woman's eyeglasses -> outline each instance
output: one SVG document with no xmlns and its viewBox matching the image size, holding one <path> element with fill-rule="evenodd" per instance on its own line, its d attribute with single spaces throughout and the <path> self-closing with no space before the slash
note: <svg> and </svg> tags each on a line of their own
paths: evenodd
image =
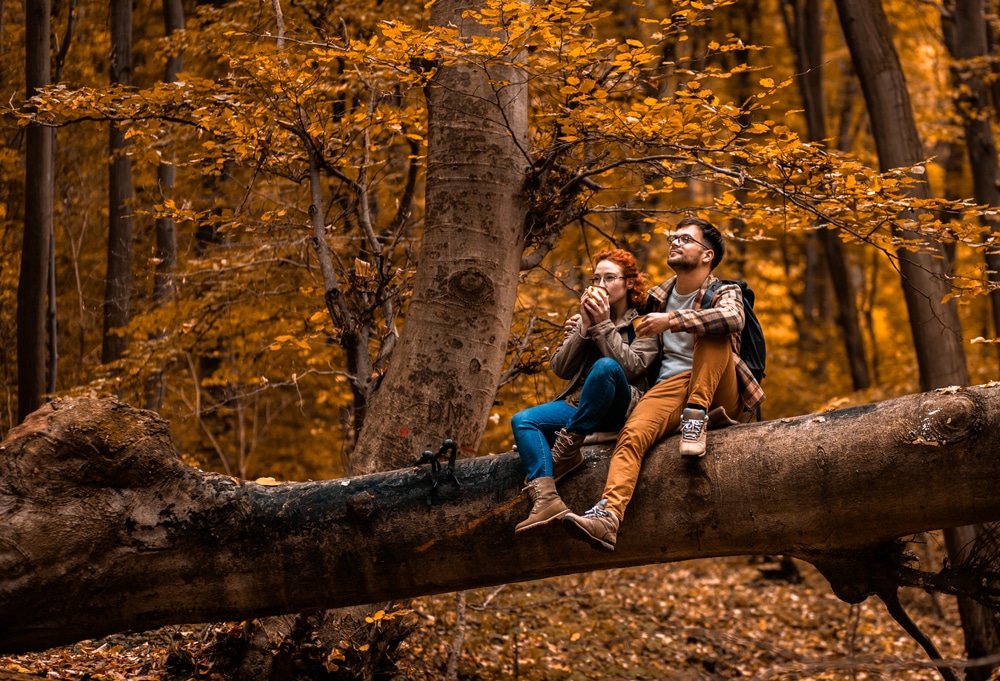
<svg viewBox="0 0 1000 681">
<path fill-rule="evenodd" d="M 613 284 L 616 281 L 620 280 L 624 280 L 628 277 L 623 276 L 613 275 L 606 275 L 604 276 L 594 276 L 590 281 L 591 285 Z"/>
</svg>

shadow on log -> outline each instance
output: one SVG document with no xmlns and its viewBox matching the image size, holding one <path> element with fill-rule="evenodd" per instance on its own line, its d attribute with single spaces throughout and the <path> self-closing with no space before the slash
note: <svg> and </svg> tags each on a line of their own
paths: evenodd
<svg viewBox="0 0 1000 681">
<path fill-rule="evenodd" d="M 60 399 L 46 406 L 10 432 L 0 446 L 0 653 L 42 649 L 120 631 L 175 624 L 232 620 L 354 605 L 607 568 L 739 554 L 791 555 L 818 564 L 841 597 L 857 602 L 873 592 L 858 557 L 894 539 L 921 531 L 1000 520 L 1000 388 L 984 386 L 920 394 L 828 413 L 734 427 L 709 433 L 709 454 L 699 462 L 679 459 L 674 437 L 661 442 L 649 455 L 613 554 L 599 553 L 556 529 L 516 540 L 512 527 L 528 513 L 529 500 L 521 490 L 524 472 L 515 453 L 457 461 L 454 477 L 432 487 L 430 465 L 340 480 L 264 486 L 191 468 L 180 461 L 163 419 L 112 399 Z M 611 448 L 588 447 L 586 468 L 559 484 L 565 501 L 579 513 L 593 504 L 601 493 Z"/>
</svg>

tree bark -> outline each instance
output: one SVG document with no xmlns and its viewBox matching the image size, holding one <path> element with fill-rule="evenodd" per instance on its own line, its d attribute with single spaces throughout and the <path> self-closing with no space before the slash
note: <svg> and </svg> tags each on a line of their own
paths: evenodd
<svg viewBox="0 0 1000 681">
<path fill-rule="evenodd" d="M 155 235 L 154 246 L 155 270 L 153 286 L 153 302 L 161 306 L 173 298 L 175 294 L 175 275 L 177 260 L 176 226 L 173 218 L 166 212 L 155 220 Z M 173 199 L 176 177 L 175 152 L 173 142 L 168 142 L 162 150 L 157 169 L 157 185 L 161 199 L 165 201 Z M 184 30 L 185 24 L 182 0 L 163 0 L 163 12 L 166 38 L 170 38 L 176 32 Z M 162 406 L 165 392 L 163 373 L 159 371 L 153 374 L 147 383 L 146 408 L 157 410 Z M 163 82 L 175 82 L 183 67 L 183 50 L 178 50 L 167 57 Z M 155 335 L 160 338 L 165 337 L 165 332 L 159 332 Z"/>
<path fill-rule="evenodd" d="M 615 567 L 739 554 L 791 555 L 816 563 L 841 597 L 856 603 L 875 591 L 856 557 L 893 539 L 928 530 L 1000 519 L 1000 457 L 1000 387 L 931 392 L 823 414 L 739 426 L 709 433 L 709 456 L 695 463 L 677 458 L 674 437 L 651 450 L 614 554 L 597 552 L 557 530 L 517 539 L 512 530 L 531 502 L 522 491 L 523 470 L 515 453 L 457 461 L 453 475 L 435 478 L 429 465 L 340 480 L 266 486 L 184 466 L 170 441 L 168 425 L 152 412 L 133 409 L 114 399 L 61 399 L 44 406 L 0 442 L 0 590 L 0 654 L 40 649 L 128 629 L 147 629 L 175 623 L 229 620 L 360 604 Z M 564 500 L 579 512 L 599 494 L 608 469 L 609 447 L 587 447 L 587 466 L 560 485 Z"/>
<path fill-rule="evenodd" d="M 503 369 L 524 243 L 524 222 L 528 204 L 521 190 L 531 161 L 527 157 L 527 85 L 524 74 L 515 64 L 482 66 L 470 62 L 440 67 L 426 91 L 428 110 L 428 139 L 425 225 L 412 297 L 403 329 L 381 386 L 372 399 L 350 469 L 363 473 L 398 467 L 428 448 L 436 449 L 445 438 L 453 439 L 465 454 L 476 454 Z M 462 13 L 478 3 L 460 0 L 442 0 L 432 5 L 430 23 L 443 26 L 453 22 L 464 36 L 489 33 Z"/>
<path fill-rule="evenodd" d="M 946 46 L 956 63 L 952 68 L 957 112 L 962 120 L 966 147 L 973 180 L 973 194 L 976 202 L 993 207 L 1000 206 L 1000 166 L 998 162 L 996 141 L 993 133 L 990 112 L 990 93 L 984 77 L 991 74 L 983 72 L 987 67 L 975 65 L 979 61 L 992 60 L 987 38 L 987 27 L 983 0 L 950 1 L 942 9 L 942 23 Z M 1000 252 L 987 250 L 985 256 L 989 280 L 995 284 L 1000 283 Z M 994 333 L 1000 337 L 1000 287 L 990 293 Z M 984 216 L 983 223 L 994 237 L 1000 232 L 1000 220 L 993 216 Z"/>
<path fill-rule="evenodd" d="M 46 388 L 46 297 L 53 214 L 53 130 L 43 125 L 29 124 L 26 133 L 25 168 L 25 203 L 24 230 L 17 300 L 18 415 L 21 421 L 41 405 Z M 25 4 L 26 96 L 31 97 L 42 87 L 50 83 L 50 26 L 51 0 L 32 0 Z"/>
<path fill-rule="evenodd" d="M 796 82 L 802 98 L 809 141 L 820 143 L 827 139 L 826 104 L 823 88 L 823 27 L 821 3 L 817 0 L 783 0 L 782 7 L 787 36 L 795 54 L 797 69 Z M 859 320 L 856 290 L 849 276 L 845 252 L 837 230 L 820 226 L 816 234 L 822 246 L 837 305 L 836 320 L 841 332 L 854 390 L 867 389 L 871 384 L 864 341 Z"/>
<path fill-rule="evenodd" d="M 881 3 L 864 0 L 836 0 L 841 23 L 865 97 L 882 171 L 908 166 L 925 161 L 923 146 L 918 133 L 907 88 L 899 59 Z M 956 301 L 942 302 L 950 291 L 947 275 L 950 262 L 945 251 L 939 246 L 936 252 L 916 252 L 900 249 L 898 254 L 900 271 L 918 363 L 921 388 L 925 390 L 950 385 L 965 385 L 969 380 Z M 966 651 L 998 651 L 996 633 L 981 625 L 987 620 L 976 603 L 959 597 L 959 607 L 966 636 Z M 912 187 L 908 193 L 918 198 L 929 198 L 929 185 L 925 179 Z M 895 226 L 894 233 L 904 239 L 924 238 L 915 232 Z M 946 534 L 967 532 L 946 525 Z M 947 537 L 951 546 L 958 543 L 955 537 Z M 950 554 L 953 561 L 959 556 Z"/>
<path fill-rule="evenodd" d="M 133 194 L 130 159 L 127 150 L 126 130 L 113 121 L 109 126 L 109 152 L 111 159 L 109 170 L 109 219 L 106 284 L 104 307 L 104 331 L 102 347 L 102 362 L 107 363 L 117 360 L 124 354 L 128 344 L 127 337 L 115 329 L 122 329 L 128 325 L 132 276 L 132 248 L 133 236 L 131 199 Z M 112 84 L 132 85 L 132 0 L 111 0 L 111 80 Z"/>
<path fill-rule="evenodd" d="M 882 171 L 914 165 L 926 159 L 915 121 L 908 91 L 901 65 L 891 37 L 891 31 L 881 3 L 868 0 L 836 0 L 840 21 L 865 98 Z M 899 266 L 919 368 L 921 390 L 928 390 L 942 386 L 967 384 L 968 376 L 956 301 L 942 302 L 951 289 L 947 279 L 948 263 L 943 253 L 917 252 L 900 249 L 898 253 Z M 910 188 L 909 195 L 919 198 L 930 198 L 930 189 L 925 179 Z M 894 234 L 906 240 L 923 240 L 927 236 L 895 226 Z"/>
</svg>

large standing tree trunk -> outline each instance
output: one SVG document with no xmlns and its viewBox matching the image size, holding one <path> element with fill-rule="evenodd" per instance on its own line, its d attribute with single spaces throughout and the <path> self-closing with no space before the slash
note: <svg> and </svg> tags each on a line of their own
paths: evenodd
<svg viewBox="0 0 1000 681">
<path fill-rule="evenodd" d="M 453 439 L 464 453 L 474 454 L 479 445 L 501 375 L 514 305 L 523 240 L 523 225 L 528 206 L 521 192 L 527 169 L 527 87 L 524 73 L 514 64 L 485 67 L 470 62 L 440 67 L 428 89 L 428 147 L 425 222 L 412 298 L 401 335 L 381 386 L 371 402 L 351 468 L 359 473 L 411 465 L 424 449 L 437 449 L 445 438 Z M 443 0 L 432 4 L 430 22 L 435 25 L 455 24 L 466 37 L 486 30 L 461 14 L 475 4 L 464 0 Z"/>
<path fill-rule="evenodd" d="M 881 3 L 868 0 L 836 0 L 841 23 L 865 97 L 882 170 L 909 166 L 925 160 L 901 66 Z M 960 325 L 955 301 L 942 302 L 950 289 L 947 279 L 948 259 L 942 248 L 936 253 L 899 251 L 899 267 L 918 361 L 921 387 L 925 390 L 943 386 L 968 384 L 968 377 Z M 966 641 L 966 650 L 971 660 L 1000 652 L 997 634 L 988 617 L 975 602 L 960 598 L 959 605 Z M 976 535 L 973 529 L 951 528 L 946 530 L 949 547 L 961 548 L 968 537 Z M 913 186 L 910 193 L 917 198 L 929 198 L 930 192 L 926 180 Z M 927 238 L 911 231 L 897 228 L 894 232 L 903 239 Z M 950 553 L 952 560 L 960 560 L 961 553 Z"/>
<path fill-rule="evenodd" d="M 187 467 L 177 458 L 166 423 L 153 412 L 132 409 L 113 399 L 62 399 L 42 408 L 0 442 L 0 603 L 0 653 L 39 649 L 122 630 L 151 628 L 173 623 L 231 620 L 372 602 L 606 568 L 737 554 L 790 554 L 817 564 L 843 599 L 860 602 L 885 578 L 904 579 L 906 572 L 873 550 L 898 537 L 936 528 L 1000 519 L 1000 389 L 994 386 L 928 393 L 822 414 L 739 426 L 709 433 L 711 455 L 695 463 L 677 458 L 674 437 L 651 450 L 614 554 L 595 551 L 557 529 L 533 537 L 515 537 L 513 529 L 530 502 L 522 492 L 523 470 L 515 453 L 457 461 L 453 477 L 426 466 L 339 480 L 265 486 Z M 586 448 L 587 465 L 560 489 L 569 505 L 580 508 L 598 495 L 607 472 L 609 447 Z M 975 575 L 967 584 L 984 585 Z"/>
<path fill-rule="evenodd" d="M 127 337 L 120 332 L 128 325 L 132 275 L 132 184 L 130 159 L 127 150 L 126 129 L 113 121 L 109 126 L 109 153 L 112 159 L 109 168 L 109 221 L 106 284 L 104 308 L 104 332 L 102 348 L 102 361 L 106 363 L 114 361 L 123 355 L 128 345 Z M 129 86 L 132 81 L 132 0 L 112 0 L 110 5 L 112 42 L 110 59 L 111 83 Z"/>
<path fill-rule="evenodd" d="M 25 171 L 25 218 L 17 301 L 18 414 L 19 421 L 40 406 L 46 385 L 46 324 L 46 289 L 53 219 L 53 131 L 46 126 L 31 123 L 26 130 Z M 26 96 L 31 97 L 41 88 L 50 83 L 50 24 L 51 0 L 30 0 L 25 4 Z"/>
</svg>

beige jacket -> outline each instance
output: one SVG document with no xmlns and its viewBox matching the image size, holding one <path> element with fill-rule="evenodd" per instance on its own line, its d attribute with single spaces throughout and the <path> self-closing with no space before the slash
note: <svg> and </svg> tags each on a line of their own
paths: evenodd
<svg viewBox="0 0 1000 681">
<path fill-rule="evenodd" d="M 585 335 L 581 334 L 579 324 L 574 328 L 557 349 L 550 360 L 550 366 L 557 376 L 570 381 L 557 399 L 563 399 L 573 405 L 577 405 L 582 386 L 593 364 L 603 357 L 610 357 L 618 362 L 632 387 L 632 404 L 629 411 L 648 388 L 647 371 L 658 356 L 659 349 L 657 337 L 636 338 L 632 324 L 638 314 L 634 308 L 629 308 L 621 319 L 615 320 L 606 320 L 590 327 Z"/>
</svg>

